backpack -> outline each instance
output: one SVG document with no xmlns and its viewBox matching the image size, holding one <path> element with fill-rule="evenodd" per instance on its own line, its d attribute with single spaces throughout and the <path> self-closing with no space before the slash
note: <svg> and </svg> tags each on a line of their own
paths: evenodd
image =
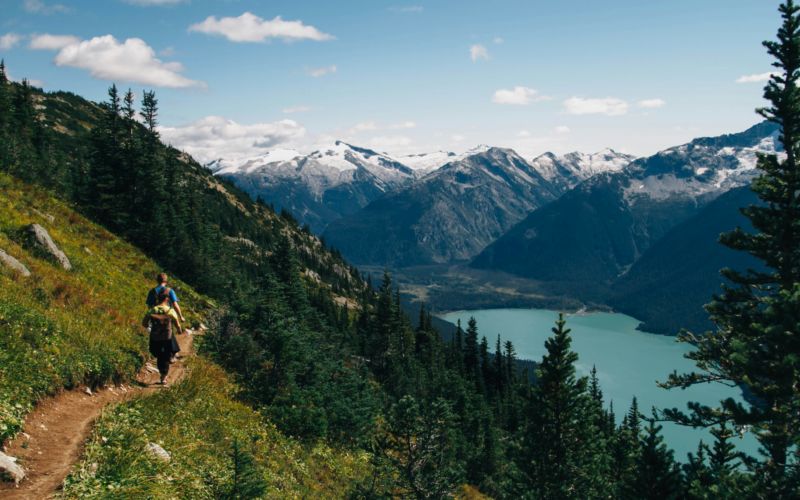
<svg viewBox="0 0 800 500">
<path fill-rule="evenodd" d="M 150 338 L 153 340 L 162 341 L 172 339 L 172 328 L 173 318 L 167 314 L 158 314 L 154 313 L 149 315 L 151 323 Z"/>
<path fill-rule="evenodd" d="M 148 295 L 146 299 L 146 303 L 147 307 L 154 307 L 157 303 L 158 294 L 155 290 L 159 287 L 155 287 L 149 290 Z M 168 294 L 172 293 L 170 287 L 164 287 Z M 170 298 L 170 304 L 172 304 L 172 300 Z"/>
</svg>

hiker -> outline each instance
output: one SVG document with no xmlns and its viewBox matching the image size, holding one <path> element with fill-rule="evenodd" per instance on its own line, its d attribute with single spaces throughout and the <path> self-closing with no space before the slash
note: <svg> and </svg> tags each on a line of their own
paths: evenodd
<svg viewBox="0 0 800 500">
<path fill-rule="evenodd" d="M 172 345 L 175 340 L 175 334 L 182 331 L 181 322 L 175 309 L 171 307 L 170 291 L 164 287 L 156 296 L 154 305 L 143 318 L 142 325 L 150 330 L 149 351 L 157 359 L 157 365 L 160 375 L 160 384 L 165 386 L 173 351 Z"/>
<path fill-rule="evenodd" d="M 170 305 L 176 312 L 181 322 L 185 322 L 186 321 L 182 313 L 177 295 L 172 288 L 168 286 L 168 276 L 164 272 L 157 274 L 156 278 L 157 286 L 150 290 L 146 299 L 146 304 L 148 308 L 152 308 L 156 306 L 157 295 L 163 290 L 167 290 L 169 295 Z M 174 361 L 180 351 L 180 347 L 173 336 L 172 343 L 172 355 L 170 360 Z"/>
</svg>

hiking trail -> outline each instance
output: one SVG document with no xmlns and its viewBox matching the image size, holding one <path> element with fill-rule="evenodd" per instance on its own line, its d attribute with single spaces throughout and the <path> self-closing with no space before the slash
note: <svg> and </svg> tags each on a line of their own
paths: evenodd
<svg viewBox="0 0 800 500">
<path fill-rule="evenodd" d="M 6 443 L 5 453 L 18 459 L 17 463 L 24 468 L 27 477 L 16 487 L 14 483 L 0 482 L 0 496 L 4 499 L 49 499 L 59 491 L 65 478 L 81 457 L 85 443 L 89 436 L 96 420 L 108 406 L 160 390 L 168 390 L 171 385 L 183 379 L 186 373 L 185 358 L 194 355 L 193 344 L 194 331 L 188 330 L 189 334 L 177 335 L 182 355 L 170 368 L 167 388 L 158 385 L 159 377 L 157 370 L 152 370 L 154 364 L 148 361 L 138 374 L 135 382 L 118 386 L 108 385 L 95 391 L 90 391 L 86 388 L 64 391 L 53 397 L 42 400 L 26 418 L 23 428 L 14 439 Z"/>
</svg>

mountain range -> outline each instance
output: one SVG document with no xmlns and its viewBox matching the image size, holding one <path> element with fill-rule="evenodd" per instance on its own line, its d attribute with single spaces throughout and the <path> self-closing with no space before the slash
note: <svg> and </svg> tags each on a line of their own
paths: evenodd
<svg viewBox="0 0 800 500">
<path fill-rule="evenodd" d="M 250 194 L 291 213 L 357 265 L 396 268 L 419 266 L 467 266 L 477 270 L 504 273 L 532 281 L 545 294 L 559 295 L 593 304 L 604 304 L 642 319 L 649 331 L 674 332 L 679 324 L 701 329 L 709 324 L 701 307 L 719 287 L 718 268 L 742 263 L 716 244 L 719 233 L 744 222 L 734 205 L 753 200 L 747 186 L 756 173 L 757 153 L 781 153 L 775 125 L 764 121 L 740 133 L 701 138 L 640 159 L 609 149 L 594 153 L 543 154 L 528 160 L 510 149 L 482 145 L 460 154 L 444 152 L 394 157 L 341 142 L 306 155 L 284 150 L 237 162 L 218 161 L 208 165 L 218 175 L 229 179 Z M 703 277 L 694 276 L 685 265 L 704 271 Z M 696 238 L 696 246 L 680 238 Z M 678 293 L 682 285 L 692 292 Z"/>
</svg>

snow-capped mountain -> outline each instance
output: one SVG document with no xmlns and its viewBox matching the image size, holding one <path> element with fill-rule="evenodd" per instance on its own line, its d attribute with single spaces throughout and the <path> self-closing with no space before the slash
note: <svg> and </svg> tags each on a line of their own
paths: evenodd
<svg viewBox="0 0 800 500">
<path fill-rule="evenodd" d="M 309 224 L 314 231 L 320 232 L 332 221 L 344 215 L 354 212 L 385 193 L 400 188 L 420 176 L 416 171 L 384 154 L 337 141 L 331 145 L 304 155 L 292 150 L 275 150 L 254 158 L 228 162 L 221 160 L 208 165 L 216 174 L 230 179 L 253 197 L 258 197 L 272 204 L 279 210 L 286 209 L 305 224 Z"/>
<path fill-rule="evenodd" d="M 532 213 L 487 248 L 472 261 L 474 267 L 499 270 L 538 280 L 583 283 L 590 277 L 597 286 L 605 286 L 626 272 L 650 247 L 671 229 L 694 215 L 710 202 L 731 189 L 748 184 L 757 173 L 755 161 L 758 152 L 780 154 L 777 140 L 777 126 L 769 122 L 762 122 L 741 133 L 698 139 L 634 161 L 620 171 L 600 173 L 579 184 L 552 203 Z"/>
<path fill-rule="evenodd" d="M 613 172 L 619 172 L 637 157 L 617 152 L 610 148 L 606 148 L 596 153 L 589 154 L 578 152 L 573 152 L 559 156 L 549 152 L 541 155 L 531 160 L 531 164 L 548 180 L 566 189 L 572 188 L 580 182 L 600 173 Z"/>
<path fill-rule="evenodd" d="M 437 169 L 449 162 L 457 160 L 461 155 L 451 152 L 439 151 L 434 152 L 408 155 L 396 157 L 398 161 L 418 172 L 428 173 Z"/>
<path fill-rule="evenodd" d="M 357 212 L 330 223 L 324 238 L 355 263 L 400 266 L 461 261 L 469 259 L 534 209 L 555 199 L 561 192 L 523 158 L 509 148 L 478 147 L 456 161 L 451 161 L 406 187 L 376 200 Z"/>
</svg>

